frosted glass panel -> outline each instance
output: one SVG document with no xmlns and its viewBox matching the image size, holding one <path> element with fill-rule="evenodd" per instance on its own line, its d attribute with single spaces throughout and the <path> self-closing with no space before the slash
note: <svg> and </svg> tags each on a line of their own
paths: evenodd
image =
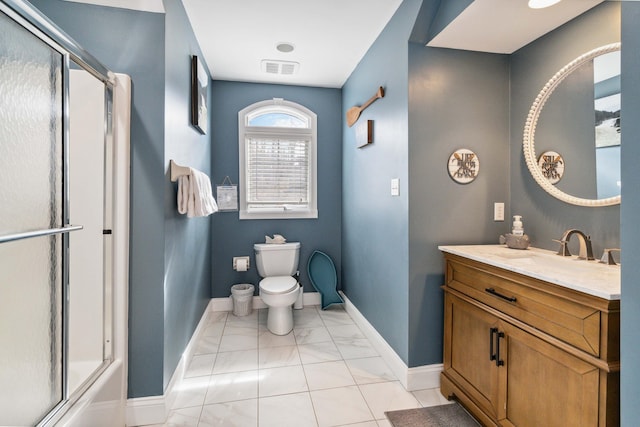
<svg viewBox="0 0 640 427">
<path fill-rule="evenodd" d="M 60 235 L 23 240 L 0 245 L 0 343 L 0 419 L 0 425 L 22 426 L 33 425 L 48 413 L 51 408 L 62 399 L 61 368 L 61 278 Z"/>
<path fill-rule="evenodd" d="M 0 12 L 0 201 L 0 235 L 62 226 L 62 56 Z M 34 425 L 62 400 L 62 315 L 61 300 L 62 278 L 62 236 L 34 238 L 0 245 L 0 364 L 0 425 Z"/>
<path fill-rule="evenodd" d="M 62 102 L 61 55 L 55 51 L 0 12 L 0 173 L 1 182 L 0 189 L 0 234 L 7 234 L 15 232 L 61 226 L 62 210 L 61 198 L 62 172 L 61 162 L 62 158 Z"/>
</svg>

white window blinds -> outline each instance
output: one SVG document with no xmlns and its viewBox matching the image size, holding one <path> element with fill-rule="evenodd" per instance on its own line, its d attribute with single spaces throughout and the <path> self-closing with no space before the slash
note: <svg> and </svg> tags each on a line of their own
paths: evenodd
<svg viewBox="0 0 640 427">
<path fill-rule="evenodd" d="M 239 174 L 239 220 L 262 219 L 318 219 L 317 198 L 317 115 L 302 105 L 281 99 L 275 98 L 252 104 L 238 112 Z"/>
<path fill-rule="evenodd" d="M 288 209 L 308 209 L 310 194 L 310 139 L 301 137 L 273 137 L 247 136 L 246 141 L 246 166 L 247 204 L 249 209 L 273 208 Z"/>
</svg>

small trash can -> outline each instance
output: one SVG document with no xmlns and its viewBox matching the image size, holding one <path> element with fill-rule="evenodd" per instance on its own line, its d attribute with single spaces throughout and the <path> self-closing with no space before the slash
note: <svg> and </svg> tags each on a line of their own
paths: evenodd
<svg viewBox="0 0 640 427">
<path fill-rule="evenodd" d="M 236 284 L 231 287 L 232 298 L 233 302 L 233 314 L 237 316 L 245 316 L 251 314 L 252 310 L 252 305 L 254 290 L 254 286 L 250 284 Z"/>
</svg>

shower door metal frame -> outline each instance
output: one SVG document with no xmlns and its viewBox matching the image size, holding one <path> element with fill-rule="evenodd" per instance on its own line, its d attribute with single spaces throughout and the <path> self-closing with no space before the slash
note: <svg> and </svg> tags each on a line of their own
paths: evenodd
<svg viewBox="0 0 640 427">
<path fill-rule="evenodd" d="M 44 236 L 62 235 L 61 253 L 62 259 L 62 373 L 62 399 L 36 426 L 41 427 L 54 425 L 106 369 L 113 362 L 113 322 L 112 243 L 113 206 L 110 189 L 113 185 L 112 167 L 113 157 L 113 88 L 115 84 L 115 75 L 39 11 L 24 0 L 0 0 L 0 11 L 60 54 L 62 59 L 62 227 L 0 235 L 0 244 L 18 240 Z M 68 386 L 68 353 L 69 311 L 68 307 L 69 273 L 69 233 L 83 229 L 82 225 L 69 225 L 69 72 L 71 60 L 102 82 L 105 86 L 104 167 L 103 183 L 104 187 L 103 234 L 103 272 L 103 362 L 70 396 Z"/>
</svg>

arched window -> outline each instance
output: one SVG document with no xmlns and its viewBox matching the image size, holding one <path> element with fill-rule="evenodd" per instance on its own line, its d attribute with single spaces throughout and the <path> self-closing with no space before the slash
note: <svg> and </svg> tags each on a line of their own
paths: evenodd
<svg viewBox="0 0 640 427">
<path fill-rule="evenodd" d="M 316 185 L 316 114 L 301 105 L 280 99 L 274 99 L 253 104 L 238 112 L 239 126 L 240 192 L 240 219 L 313 218 L 317 218 Z"/>
</svg>

